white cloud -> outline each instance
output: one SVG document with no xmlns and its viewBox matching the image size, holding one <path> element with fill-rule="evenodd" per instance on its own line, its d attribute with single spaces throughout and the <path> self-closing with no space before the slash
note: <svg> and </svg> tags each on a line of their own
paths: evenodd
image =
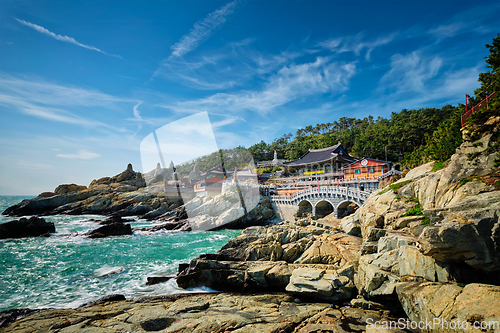
<svg viewBox="0 0 500 333">
<path fill-rule="evenodd" d="M 415 51 L 406 55 L 397 54 L 391 57 L 391 68 L 380 80 L 382 90 L 390 90 L 402 92 L 418 91 L 423 92 L 426 88 L 426 83 L 430 80 L 436 77 L 436 76 L 443 65 L 443 61 L 440 56 L 427 57 L 423 57 L 419 51 Z"/>
<path fill-rule="evenodd" d="M 223 6 L 210 14 L 202 20 L 196 22 L 190 32 L 182 37 L 179 42 L 178 42 L 171 47 L 172 51 L 171 57 L 181 57 L 197 48 L 199 44 L 200 44 L 207 39 L 226 22 L 226 17 L 233 13 L 239 1 L 236 0 Z"/>
<path fill-rule="evenodd" d="M 86 45 L 79 42 L 74 39 L 74 38 L 66 36 L 58 35 L 52 32 L 41 26 L 22 20 L 15 18 L 18 22 L 35 30 L 41 33 L 49 36 L 57 40 L 64 42 L 70 43 L 87 49 L 96 51 L 104 54 L 110 56 L 118 58 L 122 58 L 121 56 L 107 53 L 93 46 Z"/>
<path fill-rule="evenodd" d="M 143 103 L 141 102 L 140 102 L 133 107 L 133 111 L 134 119 L 136 120 L 140 120 L 138 121 L 142 120 L 142 117 L 140 115 L 140 111 L 139 113 L 138 107 Z"/>
<path fill-rule="evenodd" d="M 244 91 L 232 94 L 218 93 L 205 98 L 192 101 L 181 102 L 167 107 L 177 112 L 214 111 L 224 110 L 231 114 L 245 110 L 256 111 L 262 114 L 268 113 L 277 107 L 298 99 L 309 96 L 326 93 L 338 93 L 348 89 L 350 79 L 355 73 L 355 63 L 346 63 L 332 62 L 331 58 L 317 57 L 314 62 L 299 64 L 293 64 L 282 68 L 268 80 L 263 89 L 259 91 Z"/>
<path fill-rule="evenodd" d="M 440 40 L 448 37 L 452 37 L 456 35 L 461 31 L 462 31 L 467 28 L 468 24 L 466 24 L 462 22 L 453 22 L 453 23 L 441 25 L 437 27 L 430 30 L 429 33 L 434 35 Z"/>
<path fill-rule="evenodd" d="M 105 94 L 100 92 L 73 87 L 67 87 L 50 83 L 36 79 L 26 79 L 18 77 L 4 75 L 0 73 L 0 105 L 8 106 L 20 112 L 34 117 L 51 121 L 59 122 L 87 127 L 96 127 L 110 129 L 114 131 L 123 131 L 123 129 L 94 119 L 85 118 L 65 109 L 70 108 L 76 111 L 81 109 L 85 110 L 87 115 L 92 110 L 102 109 L 120 111 L 121 109 L 119 103 L 126 103 L 137 102 L 136 100 L 121 98 Z"/>
<path fill-rule="evenodd" d="M 72 105 L 95 106 L 110 106 L 114 103 L 119 102 L 137 102 L 136 100 L 109 95 L 98 91 L 69 86 L 64 86 L 52 83 L 32 77 L 28 77 L 7 75 L 0 73 L 0 91 L 5 91 L 8 95 L 22 97 L 22 99 L 34 103 L 48 105 L 68 106 Z"/>
<path fill-rule="evenodd" d="M 398 33 L 394 33 L 387 35 L 378 37 L 374 39 L 369 41 L 365 41 L 364 34 L 359 32 L 357 35 L 340 37 L 336 38 L 332 38 L 322 42 L 318 43 L 318 46 L 331 50 L 333 52 L 341 53 L 348 52 L 353 52 L 358 56 L 365 48 L 366 50 L 365 59 L 368 60 L 370 59 L 371 52 L 377 47 L 387 44 L 393 41 L 396 37 Z"/>
<path fill-rule="evenodd" d="M 88 160 L 96 158 L 101 156 L 100 154 L 94 153 L 84 149 L 80 149 L 76 154 L 57 154 L 56 156 L 61 158 L 74 159 L 81 159 Z"/>
<path fill-rule="evenodd" d="M 241 41 L 228 43 L 219 49 L 209 51 L 201 55 L 190 55 L 187 57 L 182 57 L 172 58 L 162 64 L 157 70 L 155 74 L 172 81 L 180 83 L 187 87 L 199 90 L 224 90 L 233 88 L 242 85 L 256 77 L 262 77 L 274 72 L 291 61 L 304 55 L 304 52 L 281 52 L 277 54 L 267 54 L 253 50 L 249 46 L 252 40 L 246 39 Z"/>
</svg>

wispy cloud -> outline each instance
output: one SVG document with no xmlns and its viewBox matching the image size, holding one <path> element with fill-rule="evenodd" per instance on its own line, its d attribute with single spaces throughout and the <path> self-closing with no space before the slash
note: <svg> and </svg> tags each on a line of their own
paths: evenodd
<svg viewBox="0 0 500 333">
<path fill-rule="evenodd" d="M 171 57 L 181 57 L 197 48 L 199 44 L 200 44 L 207 39 L 226 22 L 226 17 L 233 13 L 239 1 L 240 0 L 236 0 L 223 6 L 210 14 L 202 20 L 196 22 L 190 32 L 182 37 L 179 41 L 171 47 L 172 53 Z"/>
<path fill-rule="evenodd" d="M 457 35 L 460 31 L 462 31 L 467 28 L 469 24 L 468 24 L 464 22 L 452 22 L 454 23 L 440 25 L 437 27 L 430 30 L 429 31 L 430 34 L 435 35 L 438 39 L 439 40 Z"/>
<path fill-rule="evenodd" d="M 349 80 L 355 73 L 355 63 L 346 63 L 332 62 L 332 58 L 318 57 L 313 62 L 284 66 L 275 74 L 269 78 L 262 90 L 254 91 L 243 91 L 231 94 L 220 93 L 201 99 L 182 102 L 167 107 L 178 112 L 212 111 L 217 112 L 224 110 L 230 114 L 247 110 L 257 112 L 261 114 L 266 114 L 278 107 L 288 103 L 308 96 L 329 93 L 333 94 L 347 90 L 349 86 Z"/>
<path fill-rule="evenodd" d="M 166 79 L 180 83 L 187 87 L 199 90 L 224 90 L 242 86 L 250 80 L 256 77 L 263 77 L 275 72 L 295 59 L 303 56 L 303 52 L 281 52 L 277 54 L 268 54 L 253 50 L 249 46 L 249 41 L 245 40 L 240 42 L 232 42 L 219 49 L 210 51 L 210 54 L 206 54 L 172 59 L 165 63 L 156 72 Z"/>
<path fill-rule="evenodd" d="M 110 54 L 95 47 L 80 43 L 71 37 L 59 35 L 54 33 L 43 27 L 17 18 L 13 18 L 20 23 L 33 29 L 41 33 L 49 36 L 57 40 L 64 42 L 70 43 L 84 48 L 102 53 L 106 55 L 122 59 L 122 57 L 118 55 Z"/>
<path fill-rule="evenodd" d="M 443 65 L 443 61 L 439 56 L 427 57 L 423 57 L 420 52 L 416 51 L 406 55 L 397 54 L 391 57 L 391 68 L 381 79 L 382 89 L 384 90 L 404 92 L 417 91 L 424 91 L 427 82 L 436 76 Z"/>
<path fill-rule="evenodd" d="M 366 50 L 365 59 L 368 60 L 370 59 L 371 52 L 377 47 L 387 44 L 393 41 L 396 37 L 398 33 L 393 33 L 388 35 L 380 36 L 372 40 L 366 40 L 366 39 L 363 33 L 358 33 L 357 35 L 334 38 L 329 39 L 318 43 L 318 46 L 331 50 L 333 52 L 341 53 L 348 52 L 353 52 L 358 56 L 365 48 Z"/>
<path fill-rule="evenodd" d="M 112 96 L 98 91 L 90 90 L 74 87 L 63 86 L 51 83 L 34 78 L 29 79 L 17 76 L 6 75 L 0 74 L 0 104 L 14 109 L 21 113 L 41 119 L 86 127 L 95 127 L 104 128 L 115 131 L 122 131 L 123 129 L 88 117 L 94 111 L 110 110 L 121 111 L 120 103 L 128 104 L 132 102 L 137 103 L 136 100 Z M 78 115 L 73 112 L 83 111 L 87 118 Z M 72 112 L 65 110 L 70 108 Z"/>
<path fill-rule="evenodd" d="M 192 66 L 198 67 L 202 67 L 206 64 L 210 57 L 205 57 L 200 61 L 188 62 L 184 65 L 183 57 L 197 48 L 202 43 L 207 40 L 210 36 L 224 25 L 227 20 L 227 17 L 233 13 L 241 0 L 234 0 L 211 13 L 203 19 L 196 22 L 191 30 L 181 38 L 178 42 L 171 46 L 172 52 L 170 56 L 163 60 L 161 64 L 156 70 L 150 79 L 151 80 L 155 77 L 161 74 L 169 76 L 172 71 L 176 73 L 179 68 L 193 70 Z M 186 82 L 203 89 L 220 89 L 221 85 L 208 84 L 204 81 L 190 76 L 182 77 L 182 72 L 177 75 Z M 240 44 L 234 44 L 233 47 L 244 46 L 252 40 L 248 39 Z"/>
<path fill-rule="evenodd" d="M 138 121 L 142 120 L 142 117 L 140 115 L 140 111 L 139 113 L 138 107 L 143 103 L 141 102 L 140 102 L 133 107 L 133 111 L 134 119 L 136 120 L 140 120 Z"/>
<path fill-rule="evenodd" d="M 35 103 L 50 105 L 73 105 L 96 106 L 101 106 L 105 105 L 110 106 L 114 103 L 119 102 L 137 102 L 136 100 L 109 95 L 96 90 L 87 89 L 71 86 L 65 86 L 48 82 L 44 80 L 34 77 L 8 75 L 0 73 L 0 92 L 4 91 L 11 96 L 18 96 Z"/>
<path fill-rule="evenodd" d="M 101 156 L 100 154 L 94 153 L 89 151 L 85 149 L 80 149 L 82 150 L 78 150 L 78 152 L 73 154 L 57 154 L 56 156 L 61 158 L 74 159 L 79 159 L 90 160 Z"/>
</svg>

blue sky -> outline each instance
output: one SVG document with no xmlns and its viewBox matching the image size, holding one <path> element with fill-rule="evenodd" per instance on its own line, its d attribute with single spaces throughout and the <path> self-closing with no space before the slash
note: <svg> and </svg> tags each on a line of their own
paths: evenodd
<svg viewBox="0 0 500 333">
<path fill-rule="evenodd" d="M 200 112 L 208 112 L 218 146 L 224 149 L 242 145 L 247 147 L 262 140 L 267 142 L 304 126 L 333 121 L 344 116 L 361 118 L 369 115 L 386 117 L 405 108 L 437 107 L 464 102 L 464 95 L 478 87 L 477 75 L 486 69 L 484 59 L 488 52 L 485 46 L 500 32 L 500 3 L 496 1 L 158 1 L 17 1 L 2 0 L 0 6 L 0 194 L 34 194 L 52 190 L 60 183 L 89 184 L 93 179 L 118 174 L 130 163 L 141 172 L 140 142 L 154 130 L 172 122 Z"/>
</svg>

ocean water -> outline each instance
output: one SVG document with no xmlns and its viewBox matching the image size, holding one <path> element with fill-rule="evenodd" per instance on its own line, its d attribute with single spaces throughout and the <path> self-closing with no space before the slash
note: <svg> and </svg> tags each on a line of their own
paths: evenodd
<svg viewBox="0 0 500 333">
<path fill-rule="evenodd" d="M 99 226 L 88 219 L 100 220 L 106 217 L 91 215 L 81 215 L 75 216 L 60 215 L 43 217 L 48 221 L 55 223 L 56 233 L 47 238 L 0 239 L 0 311 L 16 308 L 65 308 L 74 307 L 110 294 L 122 294 L 128 298 L 196 291 L 201 292 L 212 291 L 207 288 L 200 288 L 185 290 L 178 287 L 174 280 L 146 287 L 147 276 L 176 274 L 179 263 L 184 263 L 204 253 L 215 253 L 231 238 L 238 236 L 242 230 L 232 230 L 193 232 L 165 232 L 151 233 L 139 232 L 129 236 L 121 236 L 98 239 L 86 239 L 82 234 Z M 0 212 L 28 197 L 0 196 Z M 142 220 L 131 223 L 132 228 L 148 227 L 159 224 Z M 0 216 L 0 224 L 19 218 Z"/>
</svg>

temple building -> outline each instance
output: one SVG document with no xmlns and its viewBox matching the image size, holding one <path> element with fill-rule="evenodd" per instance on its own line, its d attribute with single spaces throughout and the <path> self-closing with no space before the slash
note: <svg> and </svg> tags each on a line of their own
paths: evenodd
<svg viewBox="0 0 500 333">
<path fill-rule="evenodd" d="M 379 188 L 380 184 L 400 176 L 401 172 L 395 169 L 391 162 L 368 158 L 358 159 L 350 156 L 340 142 L 337 145 L 321 149 L 311 149 L 305 154 L 296 160 L 284 163 L 285 172 L 281 177 L 273 178 L 272 181 L 279 195 L 291 195 L 308 187 L 329 186 L 341 186 L 371 192 Z"/>
<path fill-rule="evenodd" d="M 389 172 L 394 175 L 400 175 L 401 172 L 394 170 L 392 162 L 379 160 L 370 158 L 363 158 L 343 168 L 344 174 L 344 179 L 350 183 L 350 187 L 355 187 L 367 191 L 372 191 L 378 189 L 381 178 L 386 178 Z"/>
<path fill-rule="evenodd" d="M 321 180 L 336 180 L 342 177 L 343 175 L 341 171 L 342 167 L 349 165 L 357 161 L 358 160 L 348 154 L 340 142 L 337 145 L 321 149 L 311 149 L 304 155 L 297 159 L 283 164 L 286 169 L 287 174 L 291 176 L 302 176 L 310 180 L 313 178 Z"/>
</svg>

